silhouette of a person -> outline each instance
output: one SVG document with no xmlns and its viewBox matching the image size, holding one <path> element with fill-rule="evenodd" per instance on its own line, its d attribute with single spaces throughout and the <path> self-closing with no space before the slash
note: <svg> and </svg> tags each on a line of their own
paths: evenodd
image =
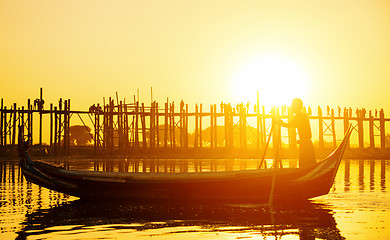
<svg viewBox="0 0 390 240">
<path fill-rule="evenodd" d="M 281 126 L 289 128 L 298 128 L 299 142 L 298 140 L 299 146 L 299 167 L 304 168 L 309 167 L 316 164 L 316 159 L 313 144 L 311 140 L 312 136 L 310 124 L 308 116 L 303 112 L 302 113 L 303 104 L 302 100 L 298 98 L 294 98 L 292 102 L 291 107 L 292 111 L 295 115 L 291 122 L 286 123 L 281 120 L 278 121 Z"/>
</svg>

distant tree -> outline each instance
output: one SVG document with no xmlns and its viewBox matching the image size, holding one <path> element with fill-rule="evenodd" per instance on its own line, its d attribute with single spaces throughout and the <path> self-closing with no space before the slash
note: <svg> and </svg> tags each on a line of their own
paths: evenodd
<svg viewBox="0 0 390 240">
<path fill-rule="evenodd" d="M 84 146 L 92 142 L 91 132 L 90 134 L 91 129 L 87 126 L 79 125 L 75 125 L 70 127 L 70 141 L 72 145 L 80 146 Z"/>
</svg>

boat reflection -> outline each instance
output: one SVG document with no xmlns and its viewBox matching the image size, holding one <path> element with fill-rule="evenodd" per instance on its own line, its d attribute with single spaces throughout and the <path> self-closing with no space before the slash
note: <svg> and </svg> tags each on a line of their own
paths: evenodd
<svg viewBox="0 0 390 240">
<path fill-rule="evenodd" d="M 110 238 L 125 236 L 131 237 L 132 233 L 147 232 L 147 234 L 173 234 L 186 232 L 192 234 L 195 239 L 198 234 L 205 233 L 249 234 L 253 236 L 261 237 L 273 236 L 280 238 L 287 235 L 299 236 L 299 239 L 344 239 L 336 225 L 332 212 L 326 205 L 307 202 L 296 205 L 282 205 L 271 208 L 259 205 L 222 205 L 204 204 L 200 205 L 186 204 L 172 204 L 168 203 L 158 204 L 138 204 L 89 202 L 77 200 L 49 209 L 41 209 L 26 215 L 23 229 L 18 233 L 21 240 L 37 234 L 41 238 L 51 237 L 66 234 L 90 233 L 95 234 L 100 231 L 110 230 Z"/>
</svg>

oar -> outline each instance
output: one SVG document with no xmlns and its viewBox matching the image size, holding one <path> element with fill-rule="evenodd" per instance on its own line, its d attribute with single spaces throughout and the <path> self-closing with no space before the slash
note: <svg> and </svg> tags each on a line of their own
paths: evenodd
<svg viewBox="0 0 390 240">
<path fill-rule="evenodd" d="M 274 127 L 274 125 L 272 125 L 269 135 L 268 139 L 266 143 L 265 149 L 264 149 L 262 158 L 260 163 L 258 167 L 258 169 L 260 169 L 265 159 L 266 154 L 269 144 L 272 134 Z"/>
<path fill-rule="evenodd" d="M 275 184 L 276 180 L 276 173 L 278 166 L 279 160 L 279 149 L 281 142 L 280 143 L 281 137 L 280 139 L 280 134 L 277 130 L 277 139 L 275 139 L 273 140 L 277 140 L 273 142 L 277 144 L 273 147 L 276 147 L 276 152 L 273 167 L 274 169 L 272 179 L 271 188 L 270 192 L 268 205 L 271 206 L 272 206 L 274 197 Z"/>
</svg>

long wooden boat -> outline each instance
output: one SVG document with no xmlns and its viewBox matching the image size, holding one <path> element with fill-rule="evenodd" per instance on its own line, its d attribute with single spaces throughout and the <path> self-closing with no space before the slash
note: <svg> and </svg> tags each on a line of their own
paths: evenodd
<svg viewBox="0 0 390 240">
<path fill-rule="evenodd" d="M 271 192 L 275 201 L 303 200 L 327 194 L 332 185 L 352 130 L 347 131 L 343 140 L 333 153 L 323 160 L 309 168 L 302 169 L 296 168 L 261 169 L 219 172 L 160 173 L 108 172 L 69 170 L 41 161 L 33 161 L 27 150 L 27 145 L 24 139 L 22 127 L 19 136 L 19 154 L 20 166 L 26 179 L 31 182 L 50 189 L 82 198 L 127 200 L 142 201 L 149 200 L 166 201 L 212 201 L 235 202 L 264 202 L 268 200 Z"/>
</svg>

